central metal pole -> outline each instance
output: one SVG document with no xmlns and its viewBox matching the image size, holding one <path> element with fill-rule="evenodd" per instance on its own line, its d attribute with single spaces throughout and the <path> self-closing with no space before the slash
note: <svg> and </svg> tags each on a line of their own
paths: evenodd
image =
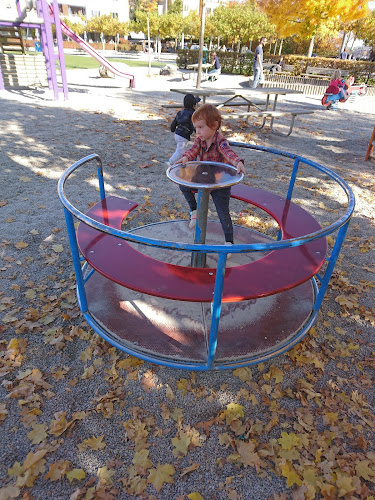
<svg viewBox="0 0 375 500">
<path fill-rule="evenodd" d="M 208 213 L 209 193 L 209 189 L 198 189 L 198 202 L 196 218 L 196 223 L 194 243 L 205 244 L 206 236 L 207 223 Z M 204 253 L 192 252 L 191 267 L 206 267 L 206 254 Z"/>
</svg>

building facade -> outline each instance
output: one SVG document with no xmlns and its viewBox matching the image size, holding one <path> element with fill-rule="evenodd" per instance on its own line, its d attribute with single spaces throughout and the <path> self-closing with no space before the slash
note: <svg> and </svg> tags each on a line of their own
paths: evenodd
<svg viewBox="0 0 375 500">
<path fill-rule="evenodd" d="M 70 0 L 66 3 L 59 3 L 60 14 L 68 18 L 71 22 L 76 22 L 82 14 L 88 19 L 94 17 L 98 17 L 102 15 L 110 15 L 122 22 L 127 22 L 129 19 L 129 0 L 106 0 L 104 3 L 103 0 Z"/>
</svg>

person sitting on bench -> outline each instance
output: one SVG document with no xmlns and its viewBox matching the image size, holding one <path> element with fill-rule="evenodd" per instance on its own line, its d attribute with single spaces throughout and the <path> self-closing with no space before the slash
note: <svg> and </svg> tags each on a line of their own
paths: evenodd
<svg viewBox="0 0 375 500">
<path fill-rule="evenodd" d="M 219 74 L 221 73 L 221 69 L 219 59 L 216 52 L 213 52 L 211 56 L 211 63 L 214 67 L 214 69 L 210 71 L 209 70 L 208 76 L 209 74 L 208 79 L 209 81 L 213 81 L 217 79 Z"/>
<path fill-rule="evenodd" d="M 285 70 L 285 64 L 283 56 L 281 56 L 279 62 L 271 67 L 270 70 L 272 75 L 273 75 L 277 72 L 281 72 Z"/>
</svg>

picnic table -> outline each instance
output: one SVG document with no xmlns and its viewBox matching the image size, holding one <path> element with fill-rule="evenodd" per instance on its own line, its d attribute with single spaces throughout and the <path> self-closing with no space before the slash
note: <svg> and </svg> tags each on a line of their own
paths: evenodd
<svg viewBox="0 0 375 500">
<path fill-rule="evenodd" d="M 262 117 L 263 119 L 260 129 L 264 129 L 267 119 L 270 119 L 270 128 L 272 133 L 284 136 L 289 136 L 293 129 L 296 116 L 303 114 L 310 114 L 314 112 L 313 110 L 295 110 L 289 109 L 281 111 L 277 109 L 278 97 L 281 95 L 300 94 L 300 91 L 282 88 L 271 88 L 241 89 L 171 89 L 171 92 L 176 92 L 182 94 L 190 93 L 202 98 L 202 104 L 206 104 L 206 99 L 213 96 L 227 96 L 226 100 L 220 103 L 212 102 L 217 108 L 239 106 L 247 106 L 247 111 L 235 113 L 222 114 L 222 117 L 227 119 L 240 118 L 244 118 L 247 120 L 251 117 Z M 274 129 L 274 119 L 284 116 L 290 116 L 291 120 L 288 133 L 282 133 Z M 254 98 L 265 96 L 265 101 L 259 104 Z M 175 107 L 175 105 L 165 105 L 162 107 Z M 255 108 L 255 111 L 251 111 L 251 106 Z"/>
<path fill-rule="evenodd" d="M 208 71 L 212 66 L 212 64 L 208 63 L 203 63 L 202 66 L 202 76 L 204 76 L 207 81 L 208 78 Z M 191 64 L 185 67 L 189 70 L 193 70 L 195 76 L 195 72 L 199 72 L 198 71 L 199 64 L 197 63 L 193 64 Z"/>
</svg>

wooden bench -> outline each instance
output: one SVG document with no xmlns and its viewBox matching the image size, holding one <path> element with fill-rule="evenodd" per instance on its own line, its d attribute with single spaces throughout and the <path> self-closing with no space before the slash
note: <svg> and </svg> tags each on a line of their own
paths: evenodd
<svg viewBox="0 0 375 500">
<path fill-rule="evenodd" d="M 365 161 L 366 161 L 371 158 L 373 158 L 373 154 L 375 145 L 375 126 L 369 142 L 365 157 Z"/>
<path fill-rule="evenodd" d="M 294 126 L 295 118 L 300 115 L 307 114 L 313 114 L 315 110 L 292 110 L 284 111 L 270 110 L 268 111 L 250 111 L 246 112 L 234 113 L 222 114 L 222 118 L 227 119 L 241 118 L 258 117 L 263 117 L 264 119 L 262 124 L 260 128 L 264 127 L 266 119 L 271 118 L 270 128 L 273 133 L 286 137 L 290 135 L 292 131 Z M 291 121 L 289 131 L 286 133 L 282 133 L 278 131 L 274 130 L 273 125 L 274 119 L 282 116 L 291 116 Z"/>
<path fill-rule="evenodd" d="M 112 281 L 127 288 L 151 295 L 171 299 L 195 302 L 212 302 L 216 275 L 216 269 L 184 267 L 156 260 L 138 251 L 127 241 L 97 230 L 81 222 L 77 231 L 77 239 L 80 250 L 87 262 L 97 271 Z M 226 268 L 222 301 L 227 302 L 241 301 L 271 295 L 292 288 L 308 280 L 316 274 L 324 263 L 327 249 L 326 238 L 321 238 L 303 245 L 270 252 L 259 260 L 243 265 Z M 320 225 L 310 214 L 297 205 L 284 199 L 278 195 L 245 185 L 237 185 L 232 188 L 232 197 L 254 205 L 264 210 L 276 220 L 280 227 L 283 239 L 299 237 L 320 230 Z M 122 221 L 137 204 L 125 199 L 110 196 L 91 207 L 86 216 L 113 228 L 120 229 Z"/>
</svg>

